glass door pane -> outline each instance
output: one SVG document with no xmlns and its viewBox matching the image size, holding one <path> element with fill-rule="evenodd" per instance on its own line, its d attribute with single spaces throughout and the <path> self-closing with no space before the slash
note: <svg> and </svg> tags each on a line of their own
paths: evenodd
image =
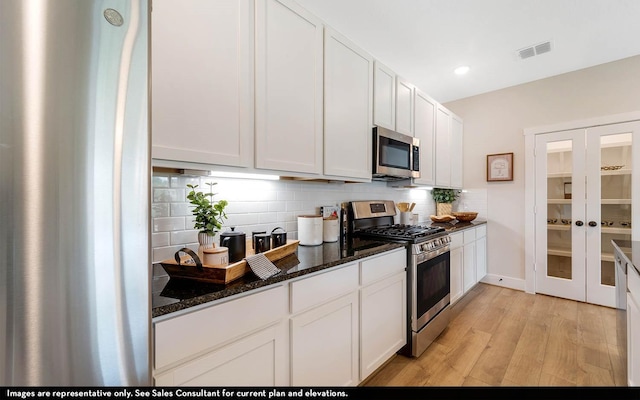
<svg viewBox="0 0 640 400">
<path fill-rule="evenodd" d="M 571 219 L 572 170 L 573 150 L 572 141 L 547 142 L 547 261 L 546 276 L 568 279 L 572 279 L 572 262 Z"/>
<path fill-rule="evenodd" d="M 631 209 L 632 205 L 631 190 L 631 147 L 632 137 L 631 133 L 622 133 L 600 137 L 600 194 L 601 202 L 600 215 L 601 237 L 601 252 L 600 281 L 601 285 L 615 286 L 615 269 L 611 239 L 631 240 Z"/>
</svg>

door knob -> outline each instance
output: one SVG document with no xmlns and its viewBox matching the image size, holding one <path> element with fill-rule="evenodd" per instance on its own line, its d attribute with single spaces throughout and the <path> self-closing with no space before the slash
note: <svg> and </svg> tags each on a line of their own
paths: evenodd
<svg viewBox="0 0 640 400">
<path fill-rule="evenodd" d="M 578 226 L 583 226 L 584 223 L 582 223 L 584 222 L 579 220 L 575 222 L 575 225 Z"/>
<path fill-rule="evenodd" d="M 591 227 L 596 227 L 598 225 L 595 221 L 591 221 L 587 224 Z"/>
</svg>

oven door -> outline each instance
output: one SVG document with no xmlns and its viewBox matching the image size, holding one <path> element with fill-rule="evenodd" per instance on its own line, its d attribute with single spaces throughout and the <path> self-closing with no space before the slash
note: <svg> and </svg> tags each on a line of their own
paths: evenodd
<svg viewBox="0 0 640 400">
<path fill-rule="evenodd" d="M 425 325 L 450 303 L 450 253 L 448 245 L 447 247 L 430 253 L 414 256 L 415 261 L 413 268 L 413 302 L 412 331 L 417 332 L 421 330 Z"/>
</svg>

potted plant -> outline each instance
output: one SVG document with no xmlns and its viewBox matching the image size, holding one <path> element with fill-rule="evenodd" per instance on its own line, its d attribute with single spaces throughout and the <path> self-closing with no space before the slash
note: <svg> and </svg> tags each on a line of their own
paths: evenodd
<svg viewBox="0 0 640 400">
<path fill-rule="evenodd" d="M 200 230 L 198 234 L 199 248 L 199 255 L 202 259 L 202 250 L 214 247 L 214 236 L 222 227 L 223 220 L 227 218 L 224 208 L 229 204 L 226 200 L 213 201 L 214 194 L 213 189 L 214 182 L 207 182 L 209 189 L 208 193 L 196 191 L 197 185 L 186 184 L 191 190 L 186 197 L 194 207 L 191 212 L 195 217 L 194 227 Z"/>
<path fill-rule="evenodd" d="M 433 188 L 432 191 L 432 196 L 436 204 L 436 215 L 450 215 L 452 211 L 452 203 L 458 198 L 460 194 L 460 190 L 455 189 L 437 188 Z"/>
</svg>

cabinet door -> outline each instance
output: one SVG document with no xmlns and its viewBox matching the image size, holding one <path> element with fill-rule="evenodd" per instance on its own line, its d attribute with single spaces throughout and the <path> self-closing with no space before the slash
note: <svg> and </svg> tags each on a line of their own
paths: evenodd
<svg viewBox="0 0 640 400">
<path fill-rule="evenodd" d="M 361 314 L 360 345 L 361 350 L 360 379 L 365 379 L 406 344 L 407 336 L 407 320 L 406 273 L 404 272 L 365 287 L 361 288 Z"/>
<path fill-rule="evenodd" d="M 396 108 L 395 104 L 396 98 L 396 74 L 389 68 L 378 61 L 374 61 L 374 103 L 373 124 L 379 126 L 392 130 L 396 130 L 396 123 L 395 118 Z"/>
<path fill-rule="evenodd" d="M 367 53 L 338 33 L 329 28 L 325 28 L 324 81 L 325 86 L 324 99 L 324 115 L 325 119 L 324 134 L 324 174 L 371 181 L 372 160 L 371 162 L 373 84 L 373 58 Z"/>
<path fill-rule="evenodd" d="M 486 249 L 486 237 L 482 237 L 476 240 L 476 282 L 479 282 L 486 276 L 487 272 Z"/>
<path fill-rule="evenodd" d="M 451 159 L 451 187 L 453 188 L 462 189 L 463 185 L 463 122 L 461 118 L 452 114 L 451 123 L 451 149 L 450 153 Z"/>
<path fill-rule="evenodd" d="M 451 304 L 453 304 L 462 296 L 464 292 L 463 279 L 463 271 L 464 267 L 463 260 L 463 249 L 464 248 L 460 247 L 450 249 L 450 300 Z"/>
<path fill-rule="evenodd" d="M 434 185 L 435 181 L 435 147 L 435 123 L 437 102 L 416 88 L 414 90 L 414 136 L 420 140 L 420 177 L 414 179 L 415 184 Z"/>
<path fill-rule="evenodd" d="M 627 319 L 627 372 L 628 386 L 640 386 L 640 345 L 637 340 L 640 334 L 640 310 L 637 303 L 635 301 L 634 297 L 631 293 L 627 293 L 627 309 L 626 313 Z"/>
<path fill-rule="evenodd" d="M 464 245 L 463 250 L 463 287 L 465 293 L 474 286 L 477 282 L 476 277 L 476 243 L 472 242 Z"/>
<path fill-rule="evenodd" d="M 167 0 L 155 0 L 153 4 L 152 21 L 152 93 L 152 158 L 159 159 L 236 166 L 251 166 L 253 161 L 254 110 L 253 105 L 253 16 L 253 0 L 187 0 L 183 1 Z"/>
<path fill-rule="evenodd" d="M 290 321 L 291 325 L 291 386 L 354 386 L 359 383 L 358 374 L 359 347 L 358 318 L 358 295 L 357 291 L 292 317 Z"/>
<path fill-rule="evenodd" d="M 414 85 L 413 85 L 400 77 L 396 77 L 396 131 L 410 136 L 414 136 Z"/>
<path fill-rule="evenodd" d="M 450 111 L 438 103 L 436 114 L 436 125 L 435 148 L 436 179 L 435 182 L 436 187 L 450 188 L 451 184 L 451 114 Z"/>
<path fill-rule="evenodd" d="M 286 338 L 286 321 L 281 322 L 242 339 L 238 340 L 159 375 L 155 376 L 155 386 L 254 386 L 258 387 L 273 386 L 288 386 L 288 368 Z"/>
<path fill-rule="evenodd" d="M 255 92 L 256 112 L 256 167 L 284 171 L 317 174 L 322 174 L 323 94 L 323 26 L 320 20 L 292 1 L 284 0 L 266 0 L 256 2 L 256 88 Z"/>
</svg>

